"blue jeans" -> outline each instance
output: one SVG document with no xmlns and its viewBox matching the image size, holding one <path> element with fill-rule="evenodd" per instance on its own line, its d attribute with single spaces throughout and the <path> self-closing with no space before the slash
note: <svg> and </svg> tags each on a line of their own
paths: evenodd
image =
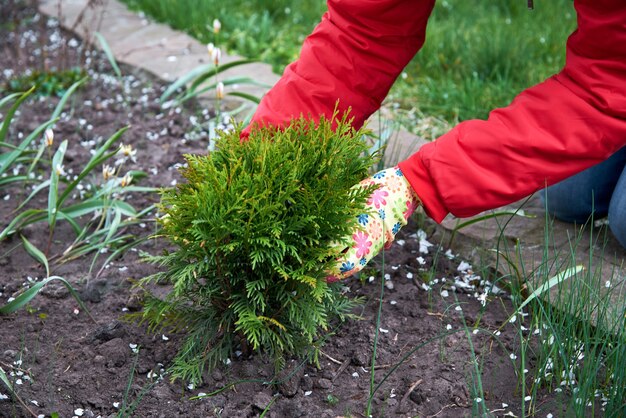
<svg viewBox="0 0 626 418">
<path fill-rule="evenodd" d="M 542 199 L 547 208 L 548 213 L 563 221 L 579 223 L 586 223 L 592 214 L 595 220 L 608 215 L 609 228 L 620 244 L 626 248 L 626 146 L 603 162 L 547 188 L 541 192 Z"/>
</svg>

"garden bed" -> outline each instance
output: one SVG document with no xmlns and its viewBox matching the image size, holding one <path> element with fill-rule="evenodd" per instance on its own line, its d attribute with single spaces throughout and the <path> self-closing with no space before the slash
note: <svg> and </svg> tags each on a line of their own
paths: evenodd
<svg viewBox="0 0 626 418">
<path fill-rule="evenodd" d="M 274 417 L 308 416 L 313 417 L 364 416 L 371 395 L 373 416 L 421 416 L 458 417 L 485 413 L 519 415 L 524 397 L 517 378 L 520 322 L 530 320 L 520 315 L 514 327 L 507 322 L 514 309 L 506 294 L 486 296 L 485 282 L 468 264 L 429 241 L 415 219 L 399 235 L 396 243 L 360 277 L 345 281 L 345 291 L 365 299 L 355 313 L 361 318 L 348 320 L 323 333 L 325 341 L 319 354 L 319 368 L 303 359 L 292 359 L 280 375 L 274 376 L 272 362 L 258 354 L 246 359 L 239 353 L 195 387 L 181 381 L 171 382 L 166 371 L 184 336 L 160 332 L 152 335 L 143 326 L 123 320 L 125 314 L 141 310 L 140 293 L 131 286 L 138 280 L 154 272 L 157 267 L 140 262 L 139 250 L 157 254 L 166 243 L 150 239 L 106 263 L 107 251 L 103 249 L 93 265 L 94 253 L 52 266 L 52 274 L 65 278 L 76 288 L 97 324 L 93 322 L 63 285 L 51 282 L 26 308 L 0 319 L 0 364 L 9 375 L 16 393 L 35 415 L 81 416 L 202 417 L 210 416 L 239 417 L 265 416 Z M 148 173 L 137 185 L 165 188 L 180 180 L 176 165 L 183 162 L 183 153 L 204 153 L 209 145 L 207 123 L 215 114 L 194 104 L 164 110 L 157 99 L 167 86 L 147 74 L 123 66 L 121 78 L 117 77 L 105 55 L 91 51 L 81 59 L 83 43 L 18 1 L 2 9 L 0 45 L 5 63 L 0 83 L 40 66 L 69 68 L 73 62 L 88 70 L 90 80 L 74 93 L 54 129 L 55 147 L 63 140 L 69 140 L 63 171 L 70 177 L 86 165 L 95 147 L 122 127 L 130 126 L 119 141 L 137 151 L 127 168 Z M 0 305 L 46 275 L 44 269 L 26 252 L 17 233 L 0 242 Z M 9 130 L 14 139 L 21 132 L 28 133 L 48 119 L 59 99 L 54 97 L 29 98 L 21 107 Z M 0 225 L 4 228 L 17 215 L 14 211 L 31 190 L 20 185 L 0 188 Z M 0 385 L 0 417 L 30 416 L 23 407 Z M 40 249 L 48 246 L 48 227 L 44 221 L 22 229 L 21 234 Z M 48 254 L 60 253 L 76 237 L 68 225 L 60 220 Z M 535 412 L 560 414 L 563 402 L 540 392 L 534 399 Z M 136 208 L 144 208 L 158 200 L 158 194 L 135 192 L 125 198 Z M 147 236 L 154 228 L 154 210 L 145 221 L 127 228 L 132 236 Z M 87 194 L 90 182 L 103 181 L 99 168 L 83 182 Z M 33 199 L 27 207 L 45 206 L 45 193 Z M 373 381 L 371 371 L 374 345 L 376 354 Z M 38 172 L 43 182 L 50 173 Z M 154 292 L 165 293 L 166 289 L 155 286 Z"/>
</svg>

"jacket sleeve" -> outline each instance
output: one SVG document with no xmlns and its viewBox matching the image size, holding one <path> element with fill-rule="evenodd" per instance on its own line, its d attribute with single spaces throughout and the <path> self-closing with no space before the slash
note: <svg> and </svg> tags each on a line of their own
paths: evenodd
<svg viewBox="0 0 626 418">
<path fill-rule="evenodd" d="M 331 119 L 336 106 L 341 114 L 350 108 L 354 127 L 360 127 L 369 116 L 378 109 L 398 75 L 424 43 L 426 23 L 434 5 L 434 0 L 328 0 L 328 9 L 315 29 L 305 40 L 298 60 L 288 66 L 280 80 L 263 98 L 248 127 L 242 133 L 247 136 L 250 128 L 259 125 L 283 126 L 291 120 L 302 115 L 317 120 L 321 114 Z"/>
<path fill-rule="evenodd" d="M 435 141 L 424 146 L 416 153 L 400 164 L 401 169 L 419 196 L 428 215 L 439 222 L 449 213 L 459 217 L 466 217 L 516 201 L 546 186 L 557 182 L 602 161 L 626 144 L 626 2 L 622 0 L 576 0 L 575 5 L 578 16 L 578 29 L 568 38 L 565 67 L 561 72 L 542 83 L 524 91 L 507 107 L 492 111 L 487 121 L 475 120 L 463 122 Z"/>
</svg>

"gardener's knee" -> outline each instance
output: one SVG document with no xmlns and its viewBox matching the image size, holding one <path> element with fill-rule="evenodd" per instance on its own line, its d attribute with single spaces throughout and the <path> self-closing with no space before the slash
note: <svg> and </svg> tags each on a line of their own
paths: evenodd
<svg viewBox="0 0 626 418">
<path fill-rule="evenodd" d="M 622 246 L 626 248 L 626 169 L 623 173 L 612 197 L 609 209 L 609 226 L 614 236 L 615 236 Z"/>
</svg>

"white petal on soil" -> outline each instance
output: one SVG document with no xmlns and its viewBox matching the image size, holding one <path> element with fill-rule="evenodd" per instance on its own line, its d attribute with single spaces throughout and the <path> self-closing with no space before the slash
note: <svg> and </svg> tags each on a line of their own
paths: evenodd
<svg viewBox="0 0 626 418">
<path fill-rule="evenodd" d="M 312 391 L 305 391 L 304 394 L 304 396 L 310 396 L 312 393 Z"/>
<path fill-rule="evenodd" d="M 84 409 L 80 408 L 76 408 L 74 411 L 74 414 L 77 416 L 82 416 L 84 413 Z"/>
<path fill-rule="evenodd" d="M 472 267 L 470 264 L 465 261 L 461 261 L 461 262 L 457 268 L 457 271 L 464 272 L 465 272 L 471 269 Z"/>
</svg>

